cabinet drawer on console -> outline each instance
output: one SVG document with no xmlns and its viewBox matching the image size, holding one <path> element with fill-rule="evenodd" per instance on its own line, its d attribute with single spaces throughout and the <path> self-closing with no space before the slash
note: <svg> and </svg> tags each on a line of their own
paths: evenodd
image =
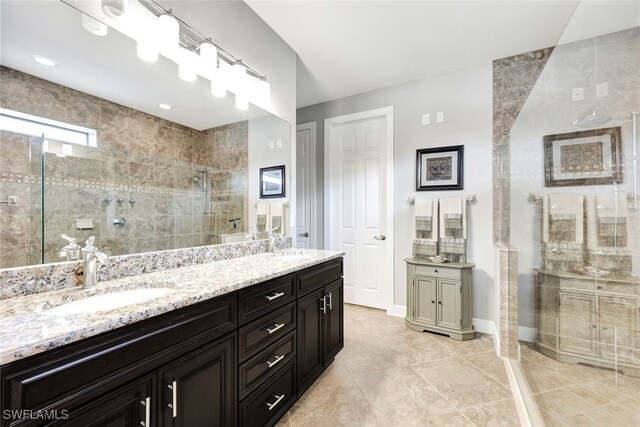
<svg viewBox="0 0 640 427">
<path fill-rule="evenodd" d="M 343 276 L 343 265 L 342 258 L 329 261 L 306 269 L 298 273 L 297 289 L 299 297 Z"/>
<path fill-rule="evenodd" d="M 295 322 L 296 304 L 293 302 L 286 306 L 260 318 L 240 328 L 239 333 L 239 354 L 240 362 L 244 361 L 267 346 L 273 343 L 296 328 Z"/>
<path fill-rule="evenodd" d="M 296 352 L 295 330 L 286 336 L 256 355 L 240 366 L 239 371 L 239 389 L 240 399 L 242 399 L 263 382 L 274 374 L 282 367 L 295 358 Z"/>
<path fill-rule="evenodd" d="M 243 325 L 277 308 L 295 300 L 295 274 L 286 275 L 239 291 L 238 302 L 238 308 L 239 324 Z"/>
<path fill-rule="evenodd" d="M 296 397 L 295 382 L 295 361 L 293 361 L 281 370 L 282 371 L 269 380 L 254 392 L 241 403 L 239 408 L 240 426 L 273 426 L 277 421 L 291 406 L 295 401 Z"/>
<path fill-rule="evenodd" d="M 448 278 L 455 279 L 460 279 L 460 270 L 455 268 L 437 267 L 429 266 L 415 265 L 415 275 L 424 275 L 434 277 Z"/>
</svg>

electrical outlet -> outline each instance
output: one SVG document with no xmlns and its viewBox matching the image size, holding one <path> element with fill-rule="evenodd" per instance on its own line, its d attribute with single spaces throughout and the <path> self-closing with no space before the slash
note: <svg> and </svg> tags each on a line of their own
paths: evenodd
<svg viewBox="0 0 640 427">
<path fill-rule="evenodd" d="M 573 88 L 571 92 L 571 99 L 573 102 L 580 101 L 584 100 L 584 89 L 582 88 Z"/>
<path fill-rule="evenodd" d="M 277 141 L 277 148 L 282 148 L 282 141 L 283 140 L 279 139 Z"/>
<path fill-rule="evenodd" d="M 274 148 L 274 141 L 270 141 L 269 144 L 269 148 L 272 149 Z"/>
<path fill-rule="evenodd" d="M 422 115 L 422 125 L 429 125 L 431 120 L 430 113 L 426 113 Z"/>
<path fill-rule="evenodd" d="M 608 88 L 608 84 L 609 83 L 606 82 L 602 83 L 596 84 L 596 95 L 598 98 L 607 97 L 609 93 Z"/>
<path fill-rule="evenodd" d="M 437 112 L 436 119 L 437 122 L 440 123 L 444 122 L 444 112 Z"/>
</svg>

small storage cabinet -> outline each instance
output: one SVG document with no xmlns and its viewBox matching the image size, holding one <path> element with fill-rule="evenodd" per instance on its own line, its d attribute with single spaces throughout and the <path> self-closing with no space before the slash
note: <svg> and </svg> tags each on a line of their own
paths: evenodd
<svg viewBox="0 0 640 427">
<path fill-rule="evenodd" d="M 472 270 L 476 265 L 468 263 L 433 263 L 426 260 L 411 258 L 405 260 L 407 264 L 407 308 L 406 325 L 411 329 L 422 332 L 428 331 L 446 334 L 457 340 L 473 340 L 474 334 L 472 323 Z"/>
</svg>

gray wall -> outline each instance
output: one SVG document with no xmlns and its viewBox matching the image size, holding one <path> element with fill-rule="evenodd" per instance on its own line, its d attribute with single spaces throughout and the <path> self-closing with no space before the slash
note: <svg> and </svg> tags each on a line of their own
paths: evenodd
<svg viewBox="0 0 640 427">
<path fill-rule="evenodd" d="M 388 106 L 394 107 L 394 293 L 394 306 L 406 306 L 406 266 L 403 259 L 411 255 L 411 227 L 412 209 L 407 202 L 408 196 L 441 197 L 476 193 L 478 205 L 468 207 L 469 235 L 468 248 L 469 254 L 468 259 L 477 265 L 474 275 L 474 318 L 493 320 L 492 293 L 494 288 L 493 279 L 491 167 L 492 123 L 492 64 L 487 65 L 442 75 L 303 108 L 297 111 L 297 124 L 316 121 L 317 131 L 317 189 L 319 222 L 322 223 L 323 199 L 324 119 L 328 118 Z M 461 192 L 441 192 L 415 193 L 415 163 L 416 149 L 460 144 L 465 145 L 465 190 Z M 432 123 L 426 127 L 421 124 L 422 113 L 431 113 Z M 445 112 L 445 123 L 435 123 L 435 114 L 439 111 Z"/>
</svg>

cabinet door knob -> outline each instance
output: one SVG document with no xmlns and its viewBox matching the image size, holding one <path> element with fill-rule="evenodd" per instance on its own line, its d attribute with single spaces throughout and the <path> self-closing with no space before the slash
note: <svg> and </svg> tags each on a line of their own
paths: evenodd
<svg viewBox="0 0 640 427">
<path fill-rule="evenodd" d="M 438 273 L 438 271 L 439 270 L 435 269 L 435 273 Z"/>
<path fill-rule="evenodd" d="M 274 403 L 270 404 L 266 402 L 265 403 L 267 406 L 269 411 L 276 407 L 285 396 L 285 394 L 283 394 L 279 396 L 274 394 L 274 395 L 272 396 L 276 398 L 276 401 Z"/>
<path fill-rule="evenodd" d="M 177 403 L 177 381 L 173 381 L 172 384 L 168 385 L 167 387 L 172 390 L 172 403 L 167 405 L 169 406 L 168 407 L 172 408 L 173 414 L 173 418 L 177 418 L 177 408 L 178 410 Z"/>
<path fill-rule="evenodd" d="M 435 304 L 435 301 L 433 300 L 430 301 L 432 302 L 430 303 Z"/>
<path fill-rule="evenodd" d="M 274 323 L 274 326 L 271 328 L 266 328 L 266 331 L 269 333 L 267 334 L 271 334 L 275 332 L 285 326 L 285 323 L 277 324 Z"/>
<path fill-rule="evenodd" d="M 441 301 L 437 301 L 439 302 L 437 303 L 441 305 L 443 303 Z"/>
<path fill-rule="evenodd" d="M 284 355 L 276 356 L 275 355 L 272 357 L 275 357 L 275 360 L 272 362 L 267 361 L 266 363 L 268 366 L 268 368 L 271 368 L 277 364 L 283 359 L 284 359 L 285 355 L 283 354 Z"/>
<path fill-rule="evenodd" d="M 269 301 L 271 301 L 281 297 L 286 294 L 283 292 L 278 292 L 271 295 L 264 295 L 265 298 Z"/>
<path fill-rule="evenodd" d="M 144 407 L 145 405 L 145 421 L 139 424 L 145 427 L 150 427 L 151 425 L 150 421 L 151 419 L 151 397 L 146 397 L 147 398 L 143 401 L 139 401 Z"/>
</svg>

